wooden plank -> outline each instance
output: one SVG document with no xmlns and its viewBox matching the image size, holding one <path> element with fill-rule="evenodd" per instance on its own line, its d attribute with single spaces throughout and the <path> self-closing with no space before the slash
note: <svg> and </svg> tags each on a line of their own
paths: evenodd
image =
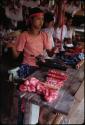
<svg viewBox="0 0 85 125">
<path fill-rule="evenodd" d="M 56 115 L 56 117 L 54 119 L 52 124 L 55 125 L 59 125 L 63 119 L 64 116 L 61 114 L 60 115 Z"/>
<path fill-rule="evenodd" d="M 84 97 L 84 80 L 81 85 L 75 95 L 75 98 L 79 101 L 81 101 Z"/>
<path fill-rule="evenodd" d="M 54 101 L 50 103 L 44 100 L 42 96 L 40 96 L 35 93 L 27 93 L 25 96 L 26 100 L 27 100 L 32 103 L 34 104 L 38 104 L 37 105 L 46 107 L 50 110 L 55 113 L 57 112 L 62 113 L 67 115 L 73 103 L 74 99 L 74 97 L 68 92 L 64 90 L 60 90 L 60 92 L 58 98 Z M 32 98 L 30 98 L 31 95 Z"/>
<path fill-rule="evenodd" d="M 79 68 L 81 69 L 76 69 L 68 68 L 66 72 L 68 75 L 68 79 L 65 83 L 65 84 L 64 88 L 68 90 L 69 90 L 69 91 L 72 95 L 76 95 L 75 94 L 79 88 L 82 83 L 84 79 L 84 65 L 83 65 Z"/>
<path fill-rule="evenodd" d="M 71 95 L 74 95 L 78 89 L 80 85 L 82 80 L 83 80 L 83 77 L 82 76 L 78 76 L 82 73 L 83 73 L 83 68 L 81 68 L 78 70 L 70 68 L 68 68 L 68 71 L 67 69 L 66 74 L 68 74 L 68 80 L 65 82 L 65 86 L 61 89 L 59 93 L 59 97 L 57 99 L 51 103 L 45 101 L 42 96 L 40 96 L 35 93 L 29 93 L 25 95 L 26 99 L 29 99 L 29 94 L 33 95 L 33 96 L 29 101 L 40 106 L 44 106 L 56 113 L 57 112 L 64 114 L 68 115 L 66 114 L 68 114 L 71 107 L 74 101 L 74 97 Z M 46 76 L 46 72 L 40 71 L 35 72 L 32 76 L 33 76 L 37 78 L 42 81 L 44 81 Z"/>
</svg>

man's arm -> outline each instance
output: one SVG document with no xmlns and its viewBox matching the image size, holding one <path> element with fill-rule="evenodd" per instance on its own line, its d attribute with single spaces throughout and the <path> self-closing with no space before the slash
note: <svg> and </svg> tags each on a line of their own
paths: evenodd
<svg viewBox="0 0 85 125">
<path fill-rule="evenodd" d="M 50 50 L 46 50 L 49 57 L 50 55 L 50 57 L 57 53 L 59 53 L 59 49 L 55 47 L 54 47 Z"/>
<path fill-rule="evenodd" d="M 18 58 L 18 57 L 21 52 L 17 51 L 16 48 L 15 44 L 13 43 L 8 43 L 7 46 L 7 48 L 11 48 L 13 53 L 14 58 Z"/>
</svg>

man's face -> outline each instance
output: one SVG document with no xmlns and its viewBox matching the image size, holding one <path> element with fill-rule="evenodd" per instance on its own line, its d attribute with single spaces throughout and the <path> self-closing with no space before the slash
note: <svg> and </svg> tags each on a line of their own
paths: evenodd
<svg viewBox="0 0 85 125">
<path fill-rule="evenodd" d="M 72 19 L 69 19 L 67 22 L 67 26 L 71 26 L 72 24 Z"/>
<path fill-rule="evenodd" d="M 49 28 L 52 28 L 54 25 L 54 21 L 51 21 L 48 25 Z"/>
<path fill-rule="evenodd" d="M 32 27 L 36 28 L 37 29 L 41 29 L 41 28 L 43 25 L 44 20 L 44 16 L 42 15 L 38 16 L 33 17 L 32 22 Z"/>
</svg>

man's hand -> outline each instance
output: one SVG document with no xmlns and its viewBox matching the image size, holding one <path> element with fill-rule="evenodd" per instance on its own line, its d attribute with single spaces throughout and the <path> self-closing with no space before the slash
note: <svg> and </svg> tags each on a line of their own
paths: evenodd
<svg viewBox="0 0 85 125">
<path fill-rule="evenodd" d="M 15 47 L 15 43 L 9 42 L 11 43 L 7 43 L 6 47 L 9 48 L 14 48 Z"/>
<path fill-rule="evenodd" d="M 36 59 L 44 63 L 45 63 L 45 59 L 43 55 L 38 55 L 40 56 L 36 57 Z"/>
<path fill-rule="evenodd" d="M 54 48 L 53 52 L 54 54 L 59 53 L 59 49 L 58 48 Z"/>
</svg>

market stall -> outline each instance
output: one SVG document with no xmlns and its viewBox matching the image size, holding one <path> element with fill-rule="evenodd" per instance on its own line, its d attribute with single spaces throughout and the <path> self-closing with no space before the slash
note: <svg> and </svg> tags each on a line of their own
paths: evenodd
<svg viewBox="0 0 85 125">
<path fill-rule="evenodd" d="M 78 91 L 84 80 L 84 53 L 85 55 L 84 48 L 84 36 L 82 33 L 83 39 L 82 38 L 80 34 L 76 35 L 72 36 L 74 34 L 71 34 L 71 38 L 69 38 L 70 34 L 70 30 L 74 27 L 69 28 L 70 27 L 66 27 L 67 25 L 65 21 L 67 21 L 64 16 L 67 11 L 66 9 L 67 5 L 71 6 L 70 5 L 67 1 L 61 1 L 63 0 L 57 1 L 53 0 L 53 2 L 49 0 L 50 1 L 47 0 L 45 4 L 43 0 L 31 1 L 24 0 L 16 1 L 18 0 L 14 0 L 9 3 L 8 5 L 9 2 L 4 3 L 3 0 L 0 4 L 0 6 L 3 5 L 4 11 L 4 17 L 2 11 L 1 16 L 3 18 L 0 22 L 0 70 L 1 98 L 3 95 L 3 97 L 0 109 L 1 113 L 0 118 L 1 123 L 2 121 L 6 123 L 23 124 L 36 124 L 41 121 L 43 122 L 42 118 L 44 117 L 44 122 L 43 124 L 61 124 L 63 121 L 65 116 L 66 117 L 66 119 L 69 114 L 70 109 L 71 109 L 75 102 L 75 96 Z M 15 43 L 19 35 L 22 34 L 22 33 L 24 29 L 27 33 L 28 25 L 28 18 L 31 8 L 35 7 L 37 6 L 42 9 L 45 13 L 49 11 L 55 16 L 52 18 L 52 22 L 54 18 L 55 26 L 52 24 L 53 28 L 55 28 L 51 30 L 55 32 L 53 37 L 55 49 L 56 48 L 58 47 L 59 51 L 55 53 L 52 57 L 43 58 L 41 55 L 35 56 L 31 54 L 30 57 L 35 59 L 38 66 L 37 68 L 34 67 L 35 72 L 30 74 L 30 75 L 23 78 L 23 70 L 20 71 L 22 72 L 18 72 L 23 56 L 23 51 L 20 56 L 16 59 L 13 57 L 11 48 L 8 47 L 9 44 L 17 44 Z M 74 16 L 78 14 L 81 16 L 81 12 L 84 12 L 79 10 L 78 6 L 76 6 L 75 7 L 76 3 L 74 9 L 77 8 L 79 11 L 74 15 L 73 11 L 69 14 L 73 14 Z M 84 29 L 80 30 L 76 28 L 74 28 L 75 35 L 77 33 L 75 32 L 80 32 L 84 33 Z M 41 111 L 42 107 L 46 109 L 48 113 L 44 116 L 43 115 L 44 109 L 42 113 Z M 4 119 L 6 118 L 2 118 L 3 114 L 6 114 L 8 118 L 6 122 Z M 25 73 L 29 71 L 28 67 L 24 64 L 26 71 Z M 7 110 L 7 115 L 4 111 L 4 106 Z M 67 119 L 67 125 L 69 120 L 70 119 Z M 5 90 L 7 90 L 6 95 L 5 94 Z M 38 49 L 38 45 L 35 44 Z M 5 104 L 5 103 L 7 99 L 7 104 Z M 65 35 L 64 37 L 65 33 L 67 33 L 66 36 Z M 3 20 L 6 19 L 6 22 Z M 38 12 L 38 16 L 40 15 Z M 79 2 L 78 5 L 80 5 Z M 74 1 L 72 4 L 73 5 Z M 67 32 L 68 29 L 68 34 Z M 50 34 L 49 37 L 50 39 Z"/>
<path fill-rule="evenodd" d="M 64 86 L 60 89 L 59 96 L 59 97 L 52 102 L 47 102 L 43 100 L 41 96 L 38 95 L 40 94 L 25 92 L 27 93 L 23 93 L 23 91 L 20 95 L 22 99 L 24 97 L 26 100 L 25 107 L 25 111 L 24 122 L 25 124 L 29 124 L 30 119 L 33 120 L 32 115 L 32 111 L 31 109 L 32 107 L 29 108 L 30 104 L 29 106 L 30 103 L 41 106 L 47 107 L 47 109 L 55 114 L 60 113 L 63 115 L 66 114 L 64 115 L 68 115 L 68 114 L 70 110 L 70 109 L 74 103 L 74 96 L 77 91 L 79 87 L 82 83 L 83 82 L 84 74 L 81 74 L 83 70 L 83 68 L 82 66 L 79 70 L 71 69 L 73 68 L 68 68 L 66 72 L 67 73 L 69 78 L 68 79 L 64 84 Z M 46 75 L 46 71 L 43 72 L 42 70 L 41 71 L 37 71 L 31 76 L 33 77 L 37 77 L 35 78 L 41 79 Z M 73 77 L 76 76 L 75 78 Z M 30 111 L 30 116 L 29 114 Z M 29 119 L 28 117 L 29 115 Z M 61 118 L 61 115 L 60 116 Z"/>
</svg>

